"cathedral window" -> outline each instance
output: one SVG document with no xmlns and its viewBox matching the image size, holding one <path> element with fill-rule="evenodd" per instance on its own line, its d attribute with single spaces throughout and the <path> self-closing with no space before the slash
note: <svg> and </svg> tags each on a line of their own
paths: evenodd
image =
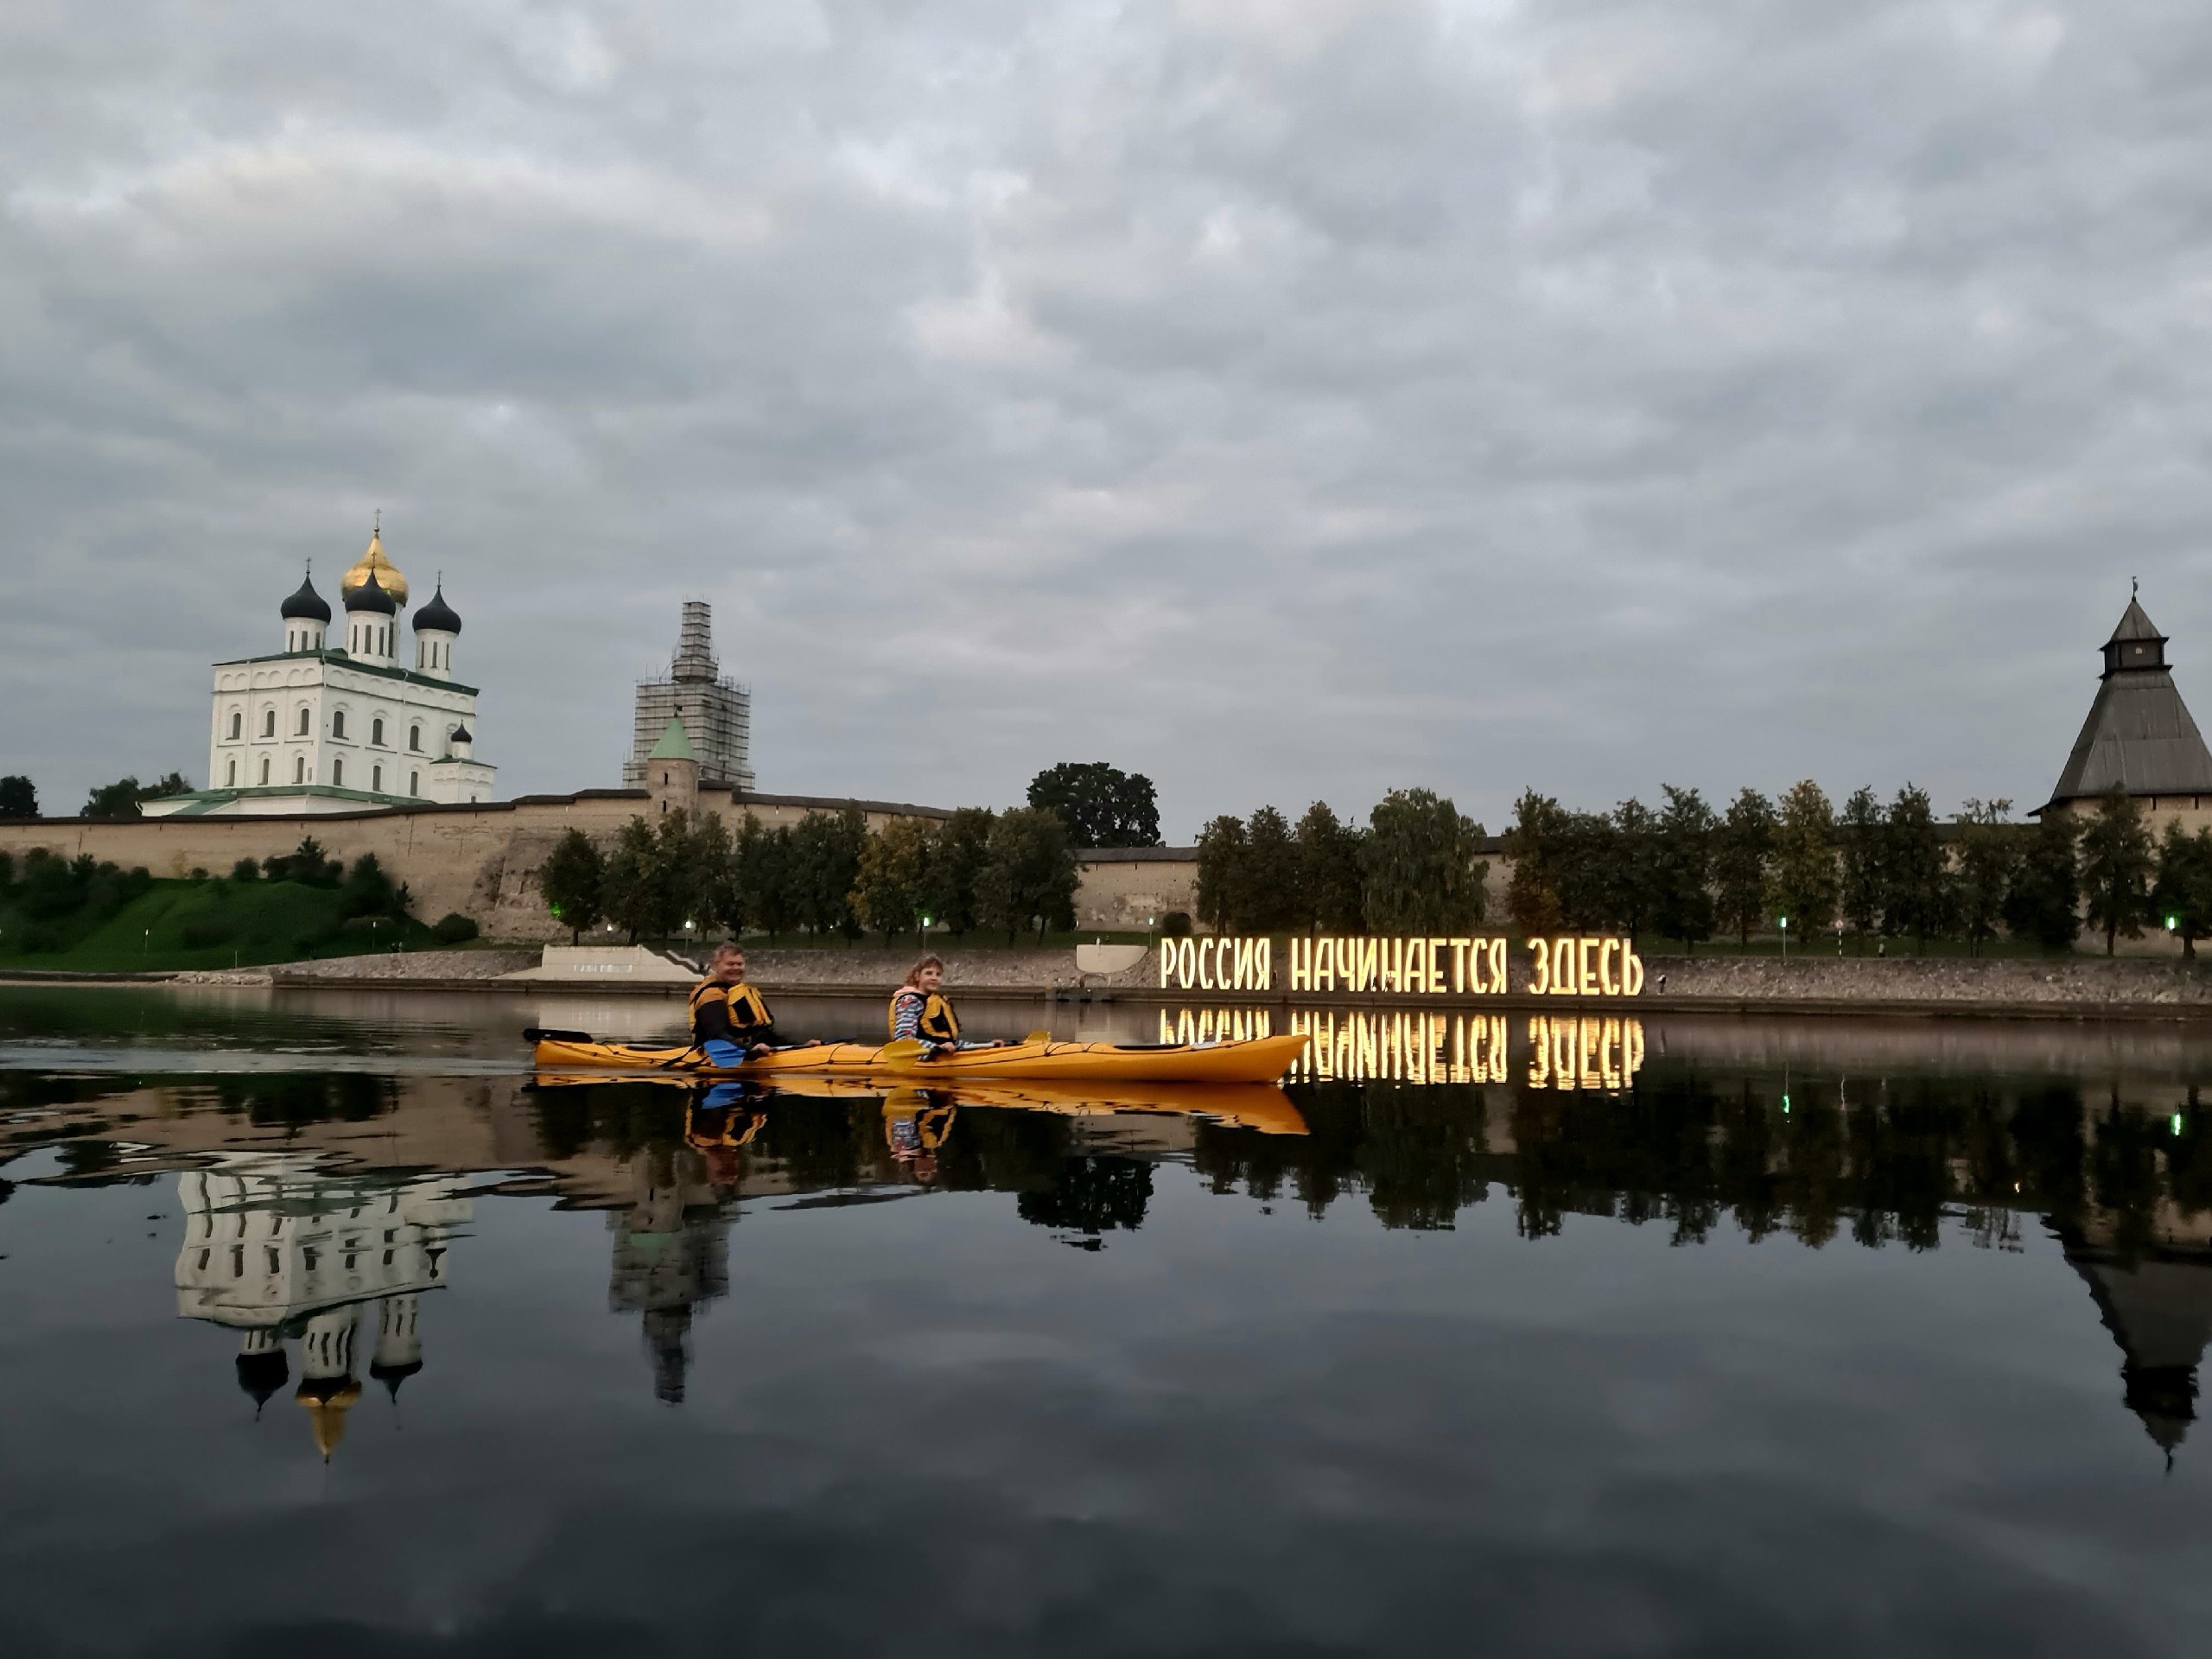
<svg viewBox="0 0 2212 1659">
<path fill-rule="evenodd" d="M 297 734 L 304 736 L 309 734 L 310 727 L 310 709 L 302 706 L 298 712 Z"/>
<path fill-rule="evenodd" d="M 276 734 L 276 712 L 272 707 L 264 710 L 264 719 L 262 736 L 266 737 L 272 737 Z"/>
<path fill-rule="evenodd" d="M 381 792 L 383 789 L 382 767 L 378 766 L 372 768 L 372 791 L 377 792 Z"/>
<path fill-rule="evenodd" d="M 332 724 L 332 735 L 337 739 L 344 739 L 346 735 L 346 722 L 344 710 L 334 712 Z"/>
<path fill-rule="evenodd" d="M 271 763 L 270 758 L 265 756 L 261 760 L 259 782 L 262 786 L 267 786 L 270 781 Z"/>
<path fill-rule="evenodd" d="M 305 783 L 306 779 L 306 762 L 304 757 L 295 757 L 295 784 Z"/>
<path fill-rule="evenodd" d="M 229 730 L 229 738 L 232 741 L 238 741 L 242 735 L 243 711 L 234 710 L 232 714 Z"/>
<path fill-rule="evenodd" d="M 380 716 L 372 721 L 372 728 L 371 742 L 377 746 L 383 746 L 385 741 L 385 721 Z"/>
<path fill-rule="evenodd" d="M 330 764 L 330 778 L 331 786 L 335 789 L 342 789 L 346 787 L 346 763 L 342 760 L 333 760 Z"/>
<path fill-rule="evenodd" d="M 226 786 L 234 786 L 236 783 L 237 771 L 237 763 L 234 759 L 226 763 Z"/>
<path fill-rule="evenodd" d="M 421 728 L 418 724 L 410 726 L 410 730 L 408 745 L 410 751 L 420 753 L 421 749 Z"/>
<path fill-rule="evenodd" d="M 418 772 L 410 772 L 409 775 L 409 793 L 411 797 L 420 795 Z"/>
</svg>

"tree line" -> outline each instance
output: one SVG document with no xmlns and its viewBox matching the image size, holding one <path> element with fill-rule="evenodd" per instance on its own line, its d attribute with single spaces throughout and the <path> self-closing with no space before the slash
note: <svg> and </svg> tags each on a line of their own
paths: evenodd
<svg viewBox="0 0 2212 1659">
<path fill-rule="evenodd" d="M 79 816 L 88 818 L 118 819 L 141 817 L 143 802 L 190 792 L 192 786 L 181 773 L 175 771 L 151 783 L 142 785 L 135 774 L 92 790 Z M 23 774 L 0 775 L 0 822 L 37 820 L 41 815 L 34 779 Z"/>
<path fill-rule="evenodd" d="M 1525 938 L 1570 930 L 1680 940 L 1688 950 L 1715 937 L 1785 934 L 1808 939 L 1837 931 L 1860 940 L 1964 938 L 1976 950 L 2004 936 L 2068 950 L 2085 925 L 2102 934 L 2107 950 L 2153 925 L 2170 928 L 2193 957 L 2195 940 L 2212 934 L 2212 829 L 2188 830 L 2171 821 L 2154 837 L 2138 802 L 2116 793 L 2088 812 L 2047 813 L 2032 824 L 2012 822 L 2010 800 L 1969 800 L 1955 823 L 1939 821 L 1928 792 L 1908 783 L 1886 802 L 1861 786 L 1838 810 L 1817 784 L 1807 779 L 1774 800 L 1748 787 L 1718 812 L 1696 789 L 1664 785 L 1656 808 L 1631 798 L 1609 811 L 1575 811 L 1532 790 L 1522 793 L 1500 847 L 1508 861 L 1506 919 Z M 1487 836 L 1446 798 L 1410 788 L 1390 792 L 1359 828 L 1317 802 L 1294 825 L 1278 808 L 1211 820 L 1198 838 L 1198 918 L 1222 931 L 1423 933 L 1458 931 L 1484 921 Z"/>
<path fill-rule="evenodd" d="M 1480 925 L 1485 915 L 1488 862 L 1478 855 L 1488 837 L 1482 826 L 1462 815 L 1450 798 L 1420 788 L 1393 791 L 1371 810 L 1365 828 L 1343 823 L 1325 802 L 1313 803 L 1294 826 L 1281 810 L 1266 805 L 1245 819 L 1226 815 L 1210 820 L 1198 842 L 1197 901 L 1200 919 L 1218 931 L 1252 934 L 1310 931 L 1404 933 L 1451 931 Z"/>
<path fill-rule="evenodd" d="M 743 934 L 840 936 L 849 943 L 873 931 L 889 943 L 935 925 L 961 937 L 980 929 L 1003 932 L 1009 942 L 1025 931 L 1071 928 L 1077 871 L 1069 830 L 1057 813 L 1042 808 L 961 809 L 936 822 L 897 818 L 872 831 L 857 804 L 836 811 L 811 811 L 794 823 L 770 826 L 748 811 L 734 836 L 715 813 L 683 811 L 630 819 L 604 851 L 580 830 L 565 832 L 540 872 L 540 890 L 555 916 L 572 930 L 572 939 L 604 921 L 625 931 L 632 940 L 671 938 L 687 927 Z"/>
<path fill-rule="evenodd" d="M 2155 841 L 2137 801 L 2115 792 L 2088 813 L 2049 812 L 2031 825 L 2012 822 L 2010 800 L 1968 800 L 1955 823 L 1939 823 L 1927 792 L 1908 783 L 1887 804 L 1862 786 L 1837 810 L 1816 782 L 1797 783 L 1777 803 L 1748 788 L 1717 814 L 1696 790 L 1664 786 L 1656 811 L 1631 798 L 1609 813 L 1571 811 L 1531 790 L 1522 796 L 1503 847 L 1512 863 L 1506 908 L 1523 934 L 1614 929 L 1682 941 L 1688 949 L 1721 932 L 1746 945 L 1755 931 L 1809 937 L 1833 930 L 1860 938 L 1965 938 L 1975 950 L 2005 934 L 2053 950 L 2069 949 L 2084 925 L 2103 933 L 2107 952 L 2152 922 L 2171 927 L 2193 957 L 2195 939 L 2212 931 L 2212 830 L 2187 830 L 2171 821 Z"/>
</svg>

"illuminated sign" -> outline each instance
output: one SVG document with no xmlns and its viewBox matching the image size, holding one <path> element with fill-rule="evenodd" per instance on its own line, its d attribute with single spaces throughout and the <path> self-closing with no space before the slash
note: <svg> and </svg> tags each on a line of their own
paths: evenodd
<svg viewBox="0 0 2212 1659">
<path fill-rule="evenodd" d="M 1210 936 L 1204 938 L 1163 938 L 1160 949 L 1160 988 L 1266 992 L 1272 988 L 1272 939 Z"/>
<path fill-rule="evenodd" d="M 1644 1033 L 1640 1019 L 1535 1016 L 1525 1020 L 1525 1062 L 1516 1070 L 1509 1042 L 1513 1028 L 1504 1014 L 1305 1008 L 1288 1013 L 1285 1029 L 1313 1039 L 1287 1076 L 1294 1080 L 1481 1084 L 1520 1082 L 1531 1088 L 1563 1090 L 1618 1091 L 1629 1086 L 1644 1062 Z M 1276 1023 L 1265 1008 L 1187 1007 L 1159 1012 L 1158 1040 L 1163 1044 L 1243 1040 L 1273 1034 Z"/>
<path fill-rule="evenodd" d="M 1287 942 L 1288 991 L 1430 996 L 1502 996 L 1511 990 L 1507 939 L 1503 936 L 1291 937 Z M 1644 967 L 1628 940 L 1616 937 L 1573 935 L 1529 940 L 1530 968 L 1523 989 L 1528 995 L 1601 999 L 1637 998 L 1644 988 Z M 1164 990 L 1268 993 L 1273 989 L 1273 940 L 1221 936 L 1160 941 L 1159 987 Z"/>
<path fill-rule="evenodd" d="M 1643 965 L 1624 938 L 1566 936 L 1549 940 L 1534 939 L 1528 942 L 1533 958 L 1529 992 L 1534 995 L 1578 995 L 1586 997 L 1633 997 L 1641 995 L 1644 979 Z"/>
</svg>

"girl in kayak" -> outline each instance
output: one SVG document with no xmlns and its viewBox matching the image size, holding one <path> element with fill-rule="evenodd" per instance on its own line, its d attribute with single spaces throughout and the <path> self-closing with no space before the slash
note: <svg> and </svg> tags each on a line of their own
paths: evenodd
<svg viewBox="0 0 2212 1659">
<path fill-rule="evenodd" d="M 719 1067 L 733 1067 L 772 1052 L 776 1037 L 772 1017 L 759 991 L 745 981 L 746 960 L 742 948 L 732 942 L 717 946 L 709 963 L 709 976 L 692 992 L 690 1001 L 693 1041 Z"/>
<path fill-rule="evenodd" d="M 930 1046 L 930 1058 L 939 1058 L 960 1049 L 998 1046 L 991 1042 L 962 1042 L 958 1018 L 949 999 L 943 993 L 944 963 L 934 954 L 923 957 L 914 966 L 891 1000 L 889 1014 L 891 1040 L 912 1038 Z"/>
</svg>

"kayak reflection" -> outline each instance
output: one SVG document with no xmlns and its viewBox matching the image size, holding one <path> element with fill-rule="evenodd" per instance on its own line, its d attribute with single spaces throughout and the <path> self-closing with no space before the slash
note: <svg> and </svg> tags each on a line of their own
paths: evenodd
<svg viewBox="0 0 2212 1659">
<path fill-rule="evenodd" d="M 1178 1116 L 1269 1135 L 1306 1135 L 1306 1120 L 1285 1091 L 1274 1084 L 1130 1082 L 1103 1086 L 1079 1082 L 975 1080 L 925 1088 L 886 1089 L 879 1080 L 830 1077 L 779 1077 L 772 1085 L 731 1080 L 702 1090 L 694 1080 L 675 1074 L 622 1079 L 623 1084 L 692 1090 L 691 1113 L 720 1114 L 742 1100 L 763 1109 L 779 1096 L 841 1099 L 850 1102 L 926 1095 L 954 1105 L 1079 1117 L 1108 1116 L 1122 1114 Z M 531 1086 L 541 1090 L 610 1087 L 605 1074 L 547 1069 L 536 1073 Z"/>
</svg>

